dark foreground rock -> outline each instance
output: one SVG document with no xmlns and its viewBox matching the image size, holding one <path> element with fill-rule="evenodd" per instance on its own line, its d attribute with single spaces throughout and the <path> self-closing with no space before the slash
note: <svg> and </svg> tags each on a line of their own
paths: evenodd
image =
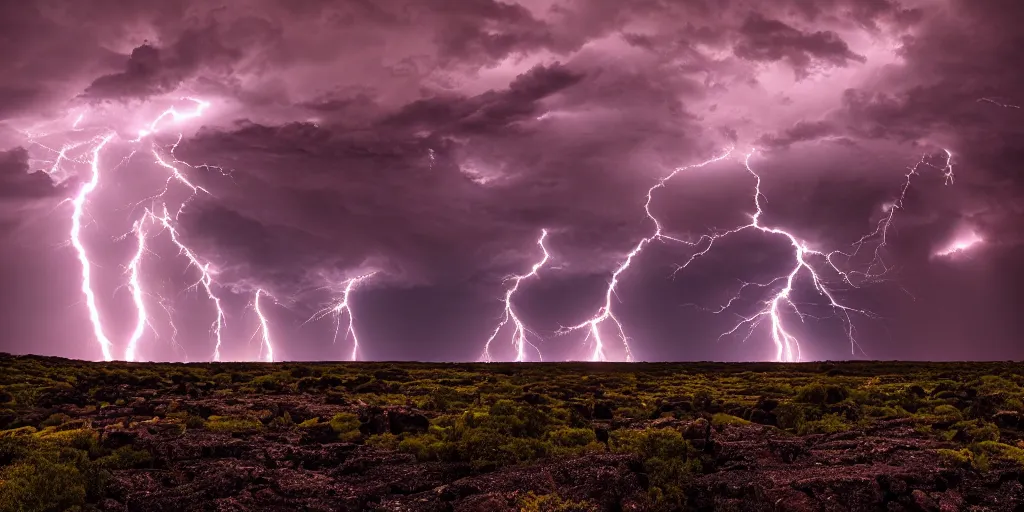
<svg viewBox="0 0 1024 512">
<path fill-rule="evenodd" d="M 761 425 L 733 425 L 711 428 L 705 420 L 666 426 L 713 443 L 713 464 L 685 484 L 685 503 L 655 506 L 648 491 L 650 478 L 636 455 L 608 452 L 567 459 L 552 459 L 494 470 L 476 469 L 463 463 L 418 462 L 412 454 L 342 442 L 309 442 L 298 436 L 219 434 L 196 430 L 176 435 L 137 435 L 135 442 L 157 454 L 156 469 L 116 471 L 109 498 L 98 506 L 103 511 L 275 510 L 515 511 L 525 494 L 556 495 L 567 501 L 588 504 L 583 510 L 619 511 L 664 509 L 722 511 L 969 511 L 1024 511 L 1024 472 L 1019 467 L 999 466 L 984 474 L 965 469 L 945 469 L 935 450 L 944 445 L 921 437 L 906 422 L 889 422 L 869 431 L 798 437 Z M 121 442 L 131 435 L 118 431 L 109 438 Z"/>
</svg>

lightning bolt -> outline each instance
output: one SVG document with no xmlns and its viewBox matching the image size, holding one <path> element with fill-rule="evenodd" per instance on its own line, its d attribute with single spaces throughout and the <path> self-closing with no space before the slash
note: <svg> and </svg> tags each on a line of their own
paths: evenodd
<svg viewBox="0 0 1024 512">
<path fill-rule="evenodd" d="M 213 291 L 213 276 L 215 272 L 209 263 L 203 263 L 197 255 L 180 240 L 179 234 L 174 226 L 175 218 L 171 216 L 164 203 L 162 214 L 157 216 L 152 210 L 145 210 L 145 218 L 161 225 L 169 234 L 171 241 L 179 248 L 179 253 L 187 258 L 190 266 L 196 268 L 200 273 L 200 278 L 188 289 L 194 289 L 201 286 L 214 306 L 216 315 L 210 330 L 215 334 L 215 344 L 213 356 L 213 361 L 221 361 L 220 349 L 222 345 L 222 332 L 226 318 L 221 303 L 221 299 Z"/>
<path fill-rule="evenodd" d="M 149 322 L 140 268 L 143 255 L 146 249 L 145 223 L 149 220 L 160 225 L 169 232 L 173 242 L 187 258 L 192 266 L 198 268 L 202 276 L 190 289 L 201 285 L 215 306 L 216 318 L 212 328 L 216 337 L 213 359 L 219 362 L 225 316 L 219 299 L 212 290 L 213 280 L 209 264 L 203 264 L 195 253 L 181 241 L 173 224 L 191 198 L 179 205 L 177 212 L 173 217 L 169 214 L 166 202 L 162 204 L 162 214 L 156 214 L 153 209 L 146 208 L 141 218 L 136 221 L 134 230 L 138 248 L 128 267 L 128 280 L 137 314 L 136 326 L 129 338 L 125 352 L 125 360 L 132 361 L 136 359 L 138 345 Z M 101 138 L 65 144 L 58 151 L 36 143 L 57 155 L 48 173 L 55 176 L 59 174 L 65 161 L 78 161 L 67 157 L 69 152 L 89 143 L 94 143 L 90 165 L 90 178 L 71 201 L 73 207 L 70 239 L 82 268 L 82 290 L 95 337 L 100 345 L 104 360 L 112 361 L 112 343 L 105 333 L 92 283 L 91 262 L 81 237 L 86 206 L 91 194 L 100 186 L 101 174 L 100 158 L 102 150 L 117 136 L 110 134 Z M 210 104 L 205 101 L 193 98 L 182 98 L 196 103 L 195 110 L 180 112 L 174 106 L 162 112 L 140 131 L 138 137 L 127 142 L 135 144 L 157 133 L 163 120 L 169 118 L 176 122 L 199 117 Z M 157 150 L 152 151 L 158 165 L 170 172 L 163 191 L 147 200 L 155 202 L 163 199 L 172 183 L 179 183 L 189 188 L 195 194 L 209 192 L 204 188 L 193 183 L 176 167 L 161 157 Z M 72 126 L 75 130 L 85 115 L 81 113 Z M 180 133 L 174 149 L 182 138 Z M 177 331 L 172 318 L 172 328 Z M 166 303 L 161 297 L 161 305 Z"/>
<path fill-rule="evenodd" d="M 503 319 L 499 323 L 485 345 L 484 351 L 479 361 L 484 362 L 493 362 L 489 350 L 491 344 L 496 338 L 503 327 L 511 320 L 514 326 L 511 338 L 512 343 L 516 350 L 517 354 L 515 362 L 526 362 L 526 345 L 532 347 L 537 353 L 538 359 L 543 360 L 539 348 L 528 340 L 527 336 L 528 330 L 515 313 L 512 304 L 512 297 L 518 289 L 521 282 L 525 279 L 536 276 L 539 269 L 551 258 L 544 243 L 548 233 L 547 229 L 542 229 L 541 234 L 536 243 L 540 248 L 543 255 L 541 259 L 532 266 L 530 272 L 526 274 L 509 276 L 505 281 L 513 281 L 513 285 L 506 291 L 504 302 L 505 306 Z"/>
<path fill-rule="evenodd" d="M 136 326 L 131 334 L 125 353 L 125 360 L 130 362 L 135 360 L 135 354 L 138 343 L 144 332 L 148 319 L 142 286 L 140 280 L 140 267 L 142 258 L 146 248 L 146 237 L 142 220 L 136 222 L 134 227 L 137 243 L 137 250 L 128 267 L 129 276 L 129 283 L 132 293 L 133 300 L 137 314 Z"/>
<path fill-rule="evenodd" d="M 260 296 L 267 293 L 261 289 L 257 289 L 253 305 L 253 308 L 258 317 L 260 325 L 257 332 L 260 333 L 263 344 L 261 351 L 264 349 L 266 350 L 265 358 L 266 362 L 273 362 L 273 348 L 269 332 L 268 322 L 260 306 Z"/>
<path fill-rule="evenodd" d="M 340 333 L 341 321 L 342 316 L 347 313 L 348 319 L 348 323 L 345 335 L 346 340 L 350 338 L 353 340 L 353 348 L 349 359 L 355 362 L 358 358 L 359 343 L 354 326 L 354 318 L 350 300 L 351 294 L 356 285 L 365 280 L 375 275 L 378 272 L 370 272 L 370 273 L 349 279 L 345 283 L 341 299 L 335 303 L 319 311 L 312 316 L 305 323 L 318 320 L 328 315 L 333 315 L 335 322 L 335 328 L 334 343 L 337 343 L 337 339 Z"/>
<path fill-rule="evenodd" d="M 627 362 L 632 362 L 633 358 L 630 346 L 622 324 L 614 314 L 612 307 L 612 299 L 621 274 L 629 268 L 634 257 L 640 254 L 645 246 L 656 240 L 667 240 L 692 245 L 701 242 L 691 242 L 663 235 L 661 222 L 652 214 L 650 207 L 654 192 L 658 189 L 665 187 L 668 181 L 681 172 L 686 170 L 703 167 L 727 158 L 734 148 L 730 148 L 722 154 L 702 162 L 683 167 L 676 168 L 670 173 L 662 178 L 648 190 L 644 207 L 646 215 L 653 222 L 655 229 L 649 237 L 642 238 L 613 272 L 610 281 L 606 290 L 604 303 L 593 317 L 581 323 L 572 326 L 559 328 L 558 334 L 562 334 L 586 328 L 588 331 L 587 340 L 593 339 L 593 350 L 590 356 L 590 361 L 607 361 L 600 329 L 601 324 L 609 321 L 614 325 L 616 332 L 623 344 Z"/>
<path fill-rule="evenodd" d="M 988 103 L 1004 108 L 1020 109 L 1021 107 L 1017 105 L 1012 104 L 1008 104 L 988 97 L 978 98 L 977 102 L 983 102 Z"/>
<path fill-rule="evenodd" d="M 855 286 L 851 279 L 851 275 L 859 277 L 864 281 L 871 281 L 876 280 L 888 273 L 889 269 L 883 258 L 883 250 L 887 244 L 890 229 L 894 222 L 896 211 L 902 210 L 908 192 L 915 176 L 919 176 L 923 168 L 930 168 L 939 171 L 943 176 L 947 185 L 954 184 L 954 175 L 952 162 L 953 154 L 948 150 L 943 150 L 945 157 L 944 164 L 938 166 L 930 162 L 927 155 L 923 155 L 917 163 L 909 167 L 898 195 L 891 202 L 884 205 L 885 214 L 876 224 L 875 230 L 865 235 L 853 244 L 854 250 L 850 253 L 834 251 L 826 256 L 828 263 L 838 270 L 832 259 L 837 255 L 843 255 L 848 261 L 857 255 L 866 244 L 874 239 L 879 241 L 875 248 L 872 260 L 864 271 L 852 271 L 848 273 L 839 272 L 848 283 Z"/>
<path fill-rule="evenodd" d="M 78 194 L 72 201 L 73 209 L 70 239 L 82 268 L 82 275 L 81 290 L 84 296 L 94 334 L 99 345 L 105 361 L 112 361 L 112 343 L 105 334 L 91 279 L 91 263 L 88 256 L 87 250 L 81 240 L 82 218 L 89 195 L 97 188 L 100 182 L 100 169 L 99 162 L 101 149 L 112 139 L 114 135 L 107 135 L 100 140 L 93 149 L 92 155 L 90 179 L 81 188 Z"/>
<path fill-rule="evenodd" d="M 677 268 L 676 272 L 683 270 L 698 258 L 707 254 L 717 241 L 743 231 L 754 230 L 783 238 L 793 247 L 793 263 L 788 272 L 765 283 L 744 283 L 733 298 L 714 312 L 720 313 L 729 309 L 735 301 L 739 300 L 744 290 L 751 286 L 766 288 L 782 283 L 782 287 L 761 303 L 762 307 L 750 316 L 740 316 L 740 320 L 734 327 L 722 334 L 719 338 L 735 334 L 745 325 L 748 329 L 746 339 L 750 337 L 756 327 L 766 320 L 770 323 L 771 337 L 776 349 L 776 361 L 792 362 L 801 360 L 800 343 L 788 325 L 786 312 L 791 311 L 802 321 L 809 315 L 805 314 L 791 298 L 800 273 L 805 273 L 810 279 L 814 289 L 825 298 L 832 310 L 843 320 L 846 334 L 853 353 L 859 348 L 851 315 L 857 314 L 873 317 L 869 311 L 848 306 L 838 300 L 833 290 L 826 285 L 821 273 L 827 269 L 839 274 L 848 284 L 855 286 L 849 277 L 852 272 L 843 272 L 833 261 L 833 257 L 839 253 L 851 257 L 868 241 L 874 238 L 880 238 L 871 266 L 883 265 L 881 249 L 886 243 L 888 231 L 893 223 L 895 211 L 901 208 L 913 176 L 917 175 L 922 165 L 942 170 L 948 184 L 953 183 L 952 154 L 946 149 L 946 163 L 941 167 L 930 164 L 926 155 L 915 165 L 911 167 L 898 197 L 888 209 L 888 213 L 876 226 L 876 230 L 854 243 L 856 250 L 851 254 L 835 251 L 827 253 L 813 249 L 789 231 L 782 228 L 766 226 L 762 222 L 763 210 L 762 206 L 761 177 L 749 164 L 756 150 L 752 150 L 744 158 L 744 167 L 755 179 L 753 199 L 755 209 L 749 224 L 707 236 L 707 245 Z M 818 270 L 812 262 L 812 258 L 823 260 L 826 269 Z M 869 277 L 879 277 L 869 269 L 862 275 Z"/>
</svg>

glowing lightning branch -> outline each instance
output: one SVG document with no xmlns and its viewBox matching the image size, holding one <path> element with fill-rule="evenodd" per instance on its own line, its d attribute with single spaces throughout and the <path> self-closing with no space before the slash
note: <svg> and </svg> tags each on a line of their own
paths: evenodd
<svg viewBox="0 0 1024 512">
<path fill-rule="evenodd" d="M 135 360 L 137 345 L 145 330 L 148 320 L 143 291 L 140 280 L 140 267 L 142 258 L 146 248 L 146 237 L 142 220 L 135 222 L 134 229 L 137 241 L 137 250 L 128 267 L 129 276 L 129 282 L 137 314 L 136 326 L 131 335 L 125 354 L 125 360 L 130 362 Z"/>
<path fill-rule="evenodd" d="M 984 238 L 972 230 L 965 234 L 959 236 L 945 247 L 933 254 L 934 257 L 946 257 L 965 252 L 977 245 L 985 242 Z"/>
<path fill-rule="evenodd" d="M 605 294 L 605 300 L 595 316 L 588 320 L 574 326 L 564 327 L 558 331 L 562 334 L 585 328 L 589 329 L 587 339 L 594 339 L 594 349 L 590 357 L 591 361 L 607 361 L 600 332 L 600 326 L 606 321 L 611 321 L 614 325 L 620 338 L 623 343 L 627 362 L 633 361 L 631 350 L 622 324 L 614 314 L 612 308 L 612 300 L 619 277 L 631 264 L 634 257 L 641 253 L 646 245 L 656 240 L 668 240 L 693 245 L 700 242 L 693 243 L 667 236 L 662 233 L 662 226 L 649 209 L 654 191 L 665 186 L 668 181 L 682 171 L 690 169 L 703 167 L 726 158 L 732 153 L 732 147 L 722 154 L 700 163 L 674 169 L 671 173 L 664 177 L 648 190 L 645 206 L 646 215 L 653 222 L 655 229 L 653 234 L 640 240 L 613 273 Z"/>
<path fill-rule="evenodd" d="M 504 316 L 486 343 L 483 354 L 480 359 L 483 362 L 493 362 L 489 351 L 490 345 L 498 335 L 501 329 L 511 320 L 514 326 L 511 338 L 513 344 L 517 351 L 516 362 L 526 362 L 526 345 L 532 347 L 542 361 L 541 351 L 535 345 L 528 340 L 527 335 L 528 331 L 516 314 L 512 305 L 512 299 L 522 280 L 536 276 L 538 271 L 548 261 L 550 256 L 544 244 L 548 233 L 546 229 L 542 229 L 541 234 L 537 242 L 543 254 L 542 259 L 533 265 L 529 273 L 521 275 L 515 275 L 508 277 L 506 281 L 513 280 L 513 284 L 506 292 L 504 302 Z"/>
<path fill-rule="evenodd" d="M 744 283 L 736 295 L 715 312 L 719 313 L 728 309 L 748 286 L 770 287 L 782 282 L 784 286 L 762 303 L 761 309 L 749 316 L 741 316 L 740 322 L 721 336 L 732 335 L 744 326 L 748 327 L 747 338 L 761 322 L 766 320 L 770 322 L 772 340 L 775 344 L 777 361 L 799 361 L 801 357 L 799 341 L 787 326 L 785 314 L 790 309 L 802 321 L 807 315 L 800 310 L 791 295 L 799 275 L 803 271 L 810 277 L 816 291 L 827 299 L 828 305 L 843 319 L 852 351 L 857 348 L 851 314 L 872 315 L 869 311 L 849 307 L 839 302 L 809 259 L 814 257 L 823 259 L 828 268 L 840 275 L 849 284 L 853 285 L 848 273 L 842 271 L 831 261 L 835 254 L 853 255 L 836 251 L 825 253 L 812 249 L 790 232 L 781 228 L 764 226 L 761 222 L 762 206 L 761 177 L 750 167 L 750 160 L 755 152 L 751 151 L 746 157 L 744 163 L 746 169 L 756 180 L 753 199 L 755 210 L 750 223 L 730 230 L 710 235 L 708 245 L 696 253 L 685 263 L 679 266 L 677 271 L 684 269 L 697 258 L 708 253 L 717 240 L 747 230 L 754 230 L 783 237 L 793 246 L 793 265 L 787 273 L 766 283 Z M 923 165 L 939 169 L 945 174 L 947 184 L 953 181 L 951 153 L 946 150 L 946 163 L 941 167 L 930 164 L 925 156 L 907 173 L 905 183 L 897 200 L 890 206 L 888 215 L 878 223 L 874 232 L 860 239 L 854 244 L 857 250 L 870 239 L 881 237 L 872 266 L 882 263 L 880 249 L 885 244 L 888 231 L 892 223 L 895 210 L 901 208 L 912 178 Z M 861 275 L 867 277 L 878 277 L 869 270 Z"/>
<path fill-rule="evenodd" d="M 333 315 L 335 322 L 335 328 L 334 342 L 336 343 L 340 333 L 341 321 L 341 316 L 347 313 L 348 317 L 348 324 L 345 336 L 346 340 L 350 338 L 353 340 L 353 347 L 350 360 L 355 361 L 358 359 L 359 342 L 354 327 L 354 318 L 351 307 L 350 296 L 355 286 L 359 283 L 375 275 L 376 271 L 367 274 L 352 278 L 346 281 L 342 297 L 339 301 L 315 313 L 307 322 L 314 321 L 321 319 L 328 314 Z"/>
<path fill-rule="evenodd" d="M 875 280 L 886 274 L 889 270 L 882 256 L 882 251 L 887 244 L 889 231 L 892 226 L 897 211 L 902 209 L 907 194 L 912 183 L 913 177 L 918 175 L 923 167 L 935 169 L 942 173 L 947 185 L 952 184 L 954 180 L 952 160 L 952 153 L 948 150 L 943 150 L 945 155 L 945 161 L 940 167 L 930 162 L 927 155 L 923 155 L 921 159 L 914 165 L 908 168 L 908 172 L 904 176 L 904 182 L 898 196 L 890 203 L 885 205 L 886 216 L 879 220 L 874 231 L 862 237 L 853 244 L 854 249 L 852 253 L 834 251 L 825 256 L 829 264 L 838 271 L 833 259 L 837 254 L 845 256 L 847 260 L 857 255 L 867 242 L 878 239 L 878 243 L 875 247 L 873 259 L 865 271 L 852 271 L 848 273 L 840 272 L 847 283 L 856 286 L 850 279 L 851 275 L 859 276 L 865 280 Z"/>
<path fill-rule="evenodd" d="M 1021 107 L 1017 105 L 1005 103 L 988 97 L 978 98 L 977 102 L 983 102 L 992 104 L 1004 108 L 1021 109 Z"/>
<path fill-rule="evenodd" d="M 113 135 L 107 135 L 94 147 L 91 164 L 91 175 L 89 181 L 84 184 L 72 202 L 74 208 L 72 216 L 72 225 L 70 233 L 71 242 L 76 252 L 82 268 L 82 280 L 81 289 L 84 294 L 94 334 L 99 344 L 105 361 L 112 361 L 112 344 L 104 332 L 91 280 L 91 264 L 86 249 L 81 240 L 82 218 L 86 201 L 91 193 L 97 188 L 100 179 L 99 158 L 101 150 L 112 139 Z"/>
<path fill-rule="evenodd" d="M 269 333 L 268 322 L 260 307 L 260 296 L 266 293 L 261 289 L 257 289 L 253 306 L 253 308 L 259 319 L 260 325 L 259 329 L 263 343 L 263 347 L 266 351 L 265 358 L 266 362 L 273 362 L 273 348 Z"/>
<path fill-rule="evenodd" d="M 210 264 L 201 262 L 198 256 L 179 239 L 179 235 L 173 224 L 173 220 L 164 204 L 162 215 L 156 215 L 150 210 L 146 210 L 146 217 L 160 224 L 169 234 L 172 242 L 178 247 L 180 254 L 184 255 L 192 266 L 200 271 L 200 279 L 189 288 L 194 288 L 201 285 L 206 293 L 207 297 L 212 301 L 216 312 L 216 316 L 211 328 L 215 336 L 215 345 L 213 357 L 213 361 L 220 361 L 220 350 L 222 343 L 222 331 L 225 321 L 225 315 L 221 305 L 221 299 L 212 291 L 214 270 L 210 268 Z"/>
<path fill-rule="evenodd" d="M 188 98 L 181 98 L 196 103 L 196 108 L 192 111 L 183 113 L 178 112 L 176 108 L 172 107 L 166 110 L 154 119 L 148 127 L 140 130 L 138 138 L 131 142 L 137 142 L 150 135 L 155 134 L 158 130 L 158 126 L 163 119 L 169 116 L 176 122 L 189 119 L 200 117 L 203 113 L 210 105 L 210 103 L 196 98 L 186 97 Z"/>
<path fill-rule="evenodd" d="M 162 205 L 163 215 L 157 215 L 148 207 L 142 217 L 136 221 L 134 229 L 137 242 L 137 250 L 128 267 L 129 283 L 137 315 L 136 327 L 131 334 L 125 352 L 125 359 L 131 361 L 136 358 L 138 344 L 149 322 L 140 272 L 141 261 L 146 248 L 145 221 L 154 221 L 170 232 L 172 240 L 193 266 L 200 270 L 201 278 L 193 287 L 201 284 L 215 305 L 216 313 L 213 329 L 216 336 L 216 344 L 213 357 L 216 362 L 220 359 L 221 333 L 225 317 L 219 299 L 212 291 L 212 272 L 208 264 L 201 264 L 196 254 L 181 242 L 173 224 L 188 201 L 181 204 L 173 218 L 169 215 L 166 203 Z M 116 136 L 112 134 L 99 139 L 65 144 L 59 151 L 44 147 L 57 155 L 48 173 L 52 175 L 58 174 L 64 161 L 78 161 L 67 156 L 68 152 L 85 144 L 97 142 L 92 149 L 90 180 L 84 184 L 76 197 L 71 201 L 74 207 L 70 237 L 83 269 L 81 286 L 96 339 L 100 345 L 105 360 L 112 360 L 112 343 L 105 334 L 91 281 L 91 264 L 81 239 L 82 221 L 87 200 L 100 184 L 100 155 L 103 149 Z M 210 104 L 206 101 L 190 98 L 184 98 L 195 103 L 197 108 L 186 112 L 180 112 L 173 107 L 166 110 L 151 121 L 131 143 L 137 143 L 156 132 L 164 119 L 170 118 L 176 121 L 199 117 Z M 148 200 L 164 199 L 172 180 L 190 188 L 193 194 L 209 191 L 194 184 L 173 165 L 164 160 L 157 151 L 152 150 L 158 164 L 170 172 L 163 191 Z M 84 114 L 78 117 L 72 127 L 75 131 Z"/>
</svg>

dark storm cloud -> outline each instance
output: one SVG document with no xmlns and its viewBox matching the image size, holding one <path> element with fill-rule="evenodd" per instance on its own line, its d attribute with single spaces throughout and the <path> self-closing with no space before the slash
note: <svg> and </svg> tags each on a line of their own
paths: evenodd
<svg viewBox="0 0 1024 512">
<path fill-rule="evenodd" d="M 245 3 L 91 1 L 44 9 L 22 1 L 0 6 L 0 119 L 18 119 L 5 133 L 27 133 L 32 121 L 54 119 L 76 97 L 129 106 L 195 94 L 214 102 L 200 129 L 186 134 L 173 155 L 196 166 L 186 172 L 212 193 L 198 196 L 181 215 L 182 237 L 218 268 L 218 280 L 243 292 L 262 287 L 297 310 L 310 309 L 317 288 L 375 269 L 376 303 L 387 305 L 390 291 L 444 288 L 499 296 L 501 276 L 528 268 L 541 227 L 552 230 L 548 242 L 557 268 L 543 277 L 553 287 L 572 282 L 568 317 L 587 315 L 615 264 L 653 227 L 643 212 L 646 190 L 675 167 L 702 161 L 735 143 L 736 157 L 707 170 L 686 172 L 651 201 L 666 230 L 683 238 L 750 221 L 753 182 L 739 160 L 751 145 L 768 150 L 753 160 L 763 177 L 767 222 L 792 228 L 817 247 L 841 248 L 875 227 L 902 184 L 904 169 L 926 153 L 934 164 L 948 147 L 955 153 L 956 183 L 946 188 L 934 168 L 915 180 L 887 254 L 929 293 L 930 253 L 965 225 L 1006 242 L 1019 239 L 1023 191 L 1013 163 L 1022 158 L 1020 112 L 977 100 L 985 96 L 1020 104 L 1024 81 L 1015 63 L 1023 41 L 1015 24 L 1023 7 L 1012 1 L 927 0 L 634 1 L 594 0 L 363 2 L 257 0 Z M 787 245 L 753 237 L 707 259 L 699 280 L 764 279 L 785 263 Z M 3 153 L 0 200 L 50 201 L 58 195 L 46 174 L 29 174 L 25 152 Z M 640 284 L 660 279 L 689 254 L 684 246 L 655 244 L 650 260 L 630 277 Z M 723 284 L 693 284 L 695 296 L 709 296 Z M 685 302 L 683 298 L 660 295 L 643 299 L 652 304 Z M 666 340 L 687 326 L 663 327 Z M 225 177 L 199 164 L 217 165 L 230 172 Z"/>
<path fill-rule="evenodd" d="M 535 19 L 527 9 L 521 6 L 488 0 L 474 0 L 460 3 L 446 17 L 436 36 L 442 58 L 456 63 L 476 62 L 485 64 L 500 59 L 513 52 L 525 52 L 545 47 L 551 44 L 551 36 L 543 22 Z"/>
<path fill-rule="evenodd" d="M 774 133 L 766 134 L 758 140 L 758 145 L 770 148 L 785 148 L 796 143 L 816 140 L 834 133 L 836 129 L 831 123 L 823 121 L 814 122 L 806 121 L 801 121 L 777 134 Z"/>
<path fill-rule="evenodd" d="M 5 151 L 0 151 L 0 200 L 32 200 L 54 196 L 58 194 L 59 190 L 48 175 L 41 170 L 29 171 L 29 154 L 27 150 L 21 147 Z"/>
<path fill-rule="evenodd" d="M 11 244 L 9 236 L 28 221 L 41 214 L 46 209 L 56 205 L 60 195 L 65 192 L 65 188 L 56 186 L 48 174 L 40 170 L 31 171 L 29 165 L 29 152 L 20 147 L 5 151 L 0 151 L 0 239 L 6 244 Z"/>
<path fill-rule="evenodd" d="M 142 99 L 152 96 L 171 92 L 178 88 L 184 80 L 191 78 L 202 66 L 209 70 L 227 65 L 240 57 L 241 52 L 223 47 L 217 37 L 216 32 L 208 30 L 187 30 L 174 45 L 163 49 L 147 44 L 138 47 L 133 50 L 123 72 L 99 77 L 86 88 L 84 96 L 94 99 L 118 99 L 135 98 Z"/>
<path fill-rule="evenodd" d="M 560 65 L 537 66 L 500 88 L 469 96 L 452 91 L 426 92 L 427 97 L 396 105 L 380 102 L 376 86 L 348 97 L 343 90 L 306 106 L 322 112 L 348 112 L 360 108 L 367 120 L 357 134 L 340 127 L 291 124 L 277 128 L 255 125 L 240 130 L 211 132 L 183 144 L 179 152 L 193 160 L 234 167 L 237 190 L 225 190 L 220 197 L 235 218 L 249 219 L 251 229 L 271 234 L 234 236 L 249 229 L 222 228 L 207 211 L 190 224 L 222 257 L 257 273 L 292 267 L 288 280 L 317 262 L 326 267 L 358 267 L 367 259 L 393 262 L 393 271 L 416 281 L 443 268 L 485 269 L 504 254 L 525 247 L 543 224 L 569 227 L 565 240 L 581 244 L 579 249 L 609 251 L 579 270 L 607 268 L 645 227 L 642 217 L 631 216 L 649 182 L 632 177 L 638 171 L 650 181 L 669 168 L 712 154 L 716 145 L 700 141 L 707 131 L 679 98 L 705 96 L 701 79 L 661 69 L 657 61 L 605 67 L 596 53 L 583 53 Z M 556 49 L 567 27 L 537 18 L 522 7 L 473 1 L 442 17 L 431 4 L 419 7 L 435 27 L 436 65 L 487 67 L 514 53 L 527 54 L 542 48 Z M 867 58 L 853 51 L 835 30 L 801 30 L 779 19 L 786 9 L 747 12 L 731 30 L 711 26 L 720 13 L 706 4 L 690 3 L 681 7 L 702 17 L 687 29 L 690 41 L 726 44 L 742 59 L 788 64 L 803 78 L 818 69 L 863 64 Z M 882 92 L 847 91 L 841 122 L 804 120 L 777 132 L 763 134 L 758 142 L 767 147 L 786 147 L 795 143 L 854 135 L 908 142 L 928 130 L 927 123 L 888 120 L 885 111 L 906 109 Z M 812 9 L 798 2 L 803 20 L 836 20 L 850 14 L 861 25 L 914 17 L 892 2 L 838 3 Z M 352 6 L 340 9 L 343 24 L 362 19 L 389 30 L 404 27 L 410 19 L 386 3 L 372 9 Z M 658 35 L 626 35 L 627 41 L 656 53 L 667 47 L 688 48 L 696 61 L 715 66 L 690 44 Z M 599 121 L 574 120 L 596 106 L 613 112 Z M 878 184 L 863 204 L 877 206 L 889 194 Z M 627 188 L 638 197 L 609 208 L 608 201 Z M 299 250 L 276 252 L 268 248 L 284 240 Z M 565 13 L 605 8 L 597 3 L 578 5 Z M 662 8 L 639 3 L 638 15 L 655 13 Z M 905 93 L 906 102 L 945 101 Z M 648 151 L 640 163 L 620 155 Z M 297 14 L 310 16 L 333 11 L 319 7 Z M 567 246 L 566 256 L 583 256 Z M 601 130 L 603 123 L 613 124 L 616 129 Z M 222 236 L 237 243 L 218 244 Z M 604 236 L 581 234 L 592 229 Z M 919 108 L 924 115 L 937 110 Z"/>
<path fill-rule="evenodd" d="M 775 19 L 769 19 L 758 13 L 754 13 L 747 17 L 740 29 L 742 38 L 735 48 L 736 55 L 742 58 L 757 61 L 784 61 L 793 67 L 795 73 L 800 77 L 807 77 L 812 67 L 825 65 L 842 67 L 849 65 L 851 61 L 863 63 L 866 58 L 853 52 L 846 43 L 835 32 L 827 31 L 803 32 Z"/>
</svg>

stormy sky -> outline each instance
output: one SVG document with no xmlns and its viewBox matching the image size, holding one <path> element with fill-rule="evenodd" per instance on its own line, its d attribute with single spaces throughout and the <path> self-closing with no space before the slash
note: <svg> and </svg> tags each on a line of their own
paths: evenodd
<svg viewBox="0 0 1024 512">
<path fill-rule="evenodd" d="M 550 258 L 536 275 L 522 281 L 512 300 L 515 314 L 530 331 L 529 360 L 591 359 L 596 349 L 587 329 L 557 333 L 601 314 L 611 276 L 656 225 L 645 213 L 648 190 L 675 170 L 727 154 L 716 163 L 681 170 L 653 192 L 650 208 L 666 237 L 646 243 L 618 276 L 611 303 L 635 360 L 771 360 L 777 357 L 770 316 L 720 337 L 786 291 L 786 279 L 799 255 L 788 237 L 752 229 L 714 240 L 713 248 L 677 272 L 713 236 L 752 222 L 759 175 L 760 226 L 791 234 L 808 251 L 842 251 L 833 263 L 810 253 L 778 310 L 783 329 L 799 341 L 802 359 L 1023 359 L 1024 179 L 1021 175 L 1024 74 L 1020 66 L 1024 4 L 1015 0 L 417 0 L 249 0 L 218 3 L 198 0 L 42 0 L 0 3 L 0 350 L 102 360 L 96 321 L 116 360 L 136 338 L 136 359 L 201 361 L 214 357 L 217 297 L 223 312 L 221 359 L 264 360 L 268 341 L 276 361 L 350 359 L 349 316 L 315 316 L 344 298 L 347 280 L 373 272 L 348 294 L 362 360 L 476 361 L 503 316 L 509 275 L 526 274 L 542 255 L 536 241 L 544 228 Z M 628 355 L 613 322 L 599 324 L 604 358 L 623 361 Z M 98 318 L 91 318 L 72 224 L 77 212 Z M 511 322 L 499 331 L 490 348 L 494 360 L 516 359 Z M 816 287 L 811 268 L 834 299 L 853 310 L 836 309 Z M 967 239 L 974 244 L 947 255 L 950 245 Z M 890 217 L 888 229 L 857 244 Z M 135 267 L 140 232 L 145 244 Z"/>
</svg>

